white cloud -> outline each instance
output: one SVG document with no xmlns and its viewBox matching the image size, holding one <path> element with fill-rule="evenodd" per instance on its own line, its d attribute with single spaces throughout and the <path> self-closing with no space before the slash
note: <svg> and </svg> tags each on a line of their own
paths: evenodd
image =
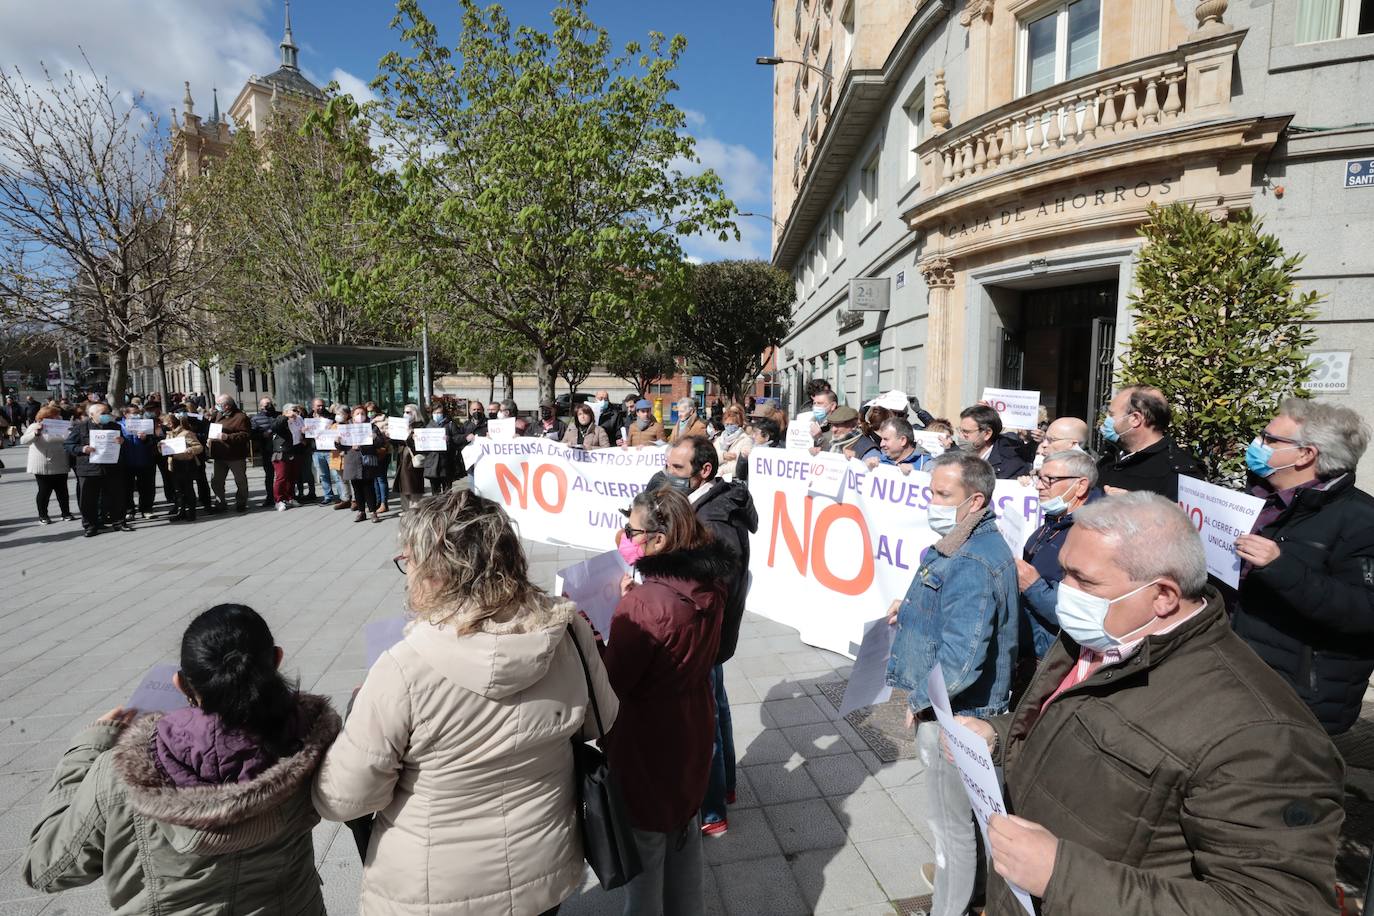
<svg viewBox="0 0 1374 916">
<path fill-rule="evenodd" d="M 329 81 L 338 83 L 341 92 L 351 95 L 358 104 L 376 100 L 377 96 L 368 85 L 368 81 L 340 68 L 335 67 L 331 72 Z"/>
<path fill-rule="evenodd" d="M 211 87 L 218 87 L 223 113 L 251 74 L 267 73 L 279 66 L 280 4 L 271 0 L 222 0 L 169 3 L 158 0 L 69 0 L 36 4 L 15 0 L 0 0 L 0 59 L 8 67 L 18 65 L 32 82 L 41 78 L 40 62 L 56 73 L 67 69 L 88 72 L 83 50 L 96 74 L 109 79 L 113 87 L 131 94 L 144 93 L 146 106 L 165 121 L 172 106 L 180 110 L 184 81 L 190 81 L 196 112 L 205 117 L 211 110 Z"/>
<path fill-rule="evenodd" d="M 771 164 L 763 161 L 747 146 L 722 141 L 710 135 L 707 120 L 700 112 L 686 110 L 688 122 L 697 128 L 696 149 L 699 163 L 677 163 L 677 167 L 687 174 L 697 174 L 709 168 L 721 177 L 725 192 L 741 211 L 767 214 L 771 207 Z M 700 236 L 684 240 L 684 248 L 690 256 L 707 260 L 734 258 L 769 258 L 772 223 L 764 217 L 740 216 L 735 220 L 741 235 L 737 242 L 733 237 L 723 242 L 714 236 Z"/>
</svg>

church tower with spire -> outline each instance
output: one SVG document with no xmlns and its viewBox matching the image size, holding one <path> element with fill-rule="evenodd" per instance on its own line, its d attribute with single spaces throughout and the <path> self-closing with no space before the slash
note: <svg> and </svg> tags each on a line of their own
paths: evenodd
<svg viewBox="0 0 1374 916">
<path fill-rule="evenodd" d="M 265 76 L 252 75 L 229 107 L 229 115 L 240 128 L 246 128 L 256 133 L 264 128 L 274 104 L 292 104 L 319 107 L 325 102 L 325 94 L 302 74 L 298 61 L 299 49 L 294 40 L 291 22 L 289 0 L 285 0 L 285 14 L 284 35 L 279 47 L 281 52 L 280 67 Z"/>
</svg>

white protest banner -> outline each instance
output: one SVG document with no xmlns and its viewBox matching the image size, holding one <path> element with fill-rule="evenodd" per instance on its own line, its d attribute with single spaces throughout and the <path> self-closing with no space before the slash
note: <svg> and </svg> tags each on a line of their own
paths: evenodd
<svg viewBox="0 0 1374 916">
<path fill-rule="evenodd" d="M 120 453 L 120 445 L 118 441 L 120 434 L 119 429 L 109 430 L 99 430 L 93 429 L 90 433 L 90 445 L 95 450 L 88 456 L 91 464 L 114 464 L 118 462 Z"/>
<path fill-rule="evenodd" d="M 813 496 L 819 496 L 838 501 L 843 501 L 847 479 L 849 459 L 841 454 L 821 452 L 811 458 L 812 465 L 809 476 L 810 482 L 808 493 Z"/>
<path fill-rule="evenodd" d="M 366 445 L 373 443 L 373 424 L 366 422 L 362 423 L 350 423 L 339 426 L 338 431 L 337 441 L 345 446 Z"/>
<path fill-rule="evenodd" d="M 411 433 L 409 420 L 404 417 L 394 417 L 388 416 L 386 420 L 387 434 L 388 439 L 396 441 L 405 441 Z"/>
<path fill-rule="evenodd" d="M 810 411 L 799 415 L 790 422 L 785 435 L 787 448 L 795 450 L 808 450 L 814 446 L 814 440 L 810 432 L 810 425 L 813 421 L 813 417 Z"/>
<path fill-rule="evenodd" d="M 417 428 L 412 430 L 414 449 L 418 451 L 446 451 L 448 446 L 446 429 L 442 427 L 434 427 L 432 428 Z"/>
<path fill-rule="evenodd" d="M 580 563 L 564 568 L 558 572 L 560 587 L 559 593 L 574 601 L 580 610 L 586 613 L 596 630 L 605 636 L 609 637 L 611 618 L 621 597 L 620 586 L 622 577 L 631 571 L 617 550 L 612 549 Z"/>
<path fill-rule="evenodd" d="M 929 473 L 916 470 L 904 475 L 895 467 L 883 466 L 870 470 L 859 461 L 849 462 L 843 501 L 833 503 L 810 495 L 812 457 L 792 451 L 759 447 L 751 451 L 748 485 L 759 519 L 759 529 L 751 538 L 749 610 L 799 630 L 802 641 L 849 656 L 863 639 L 865 625 L 905 593 L 918 568 L 921 553 L 938 538 L 925 521 L 930 500 Z M 1027 535 L 1042 523 L 1036 491 L 1012 481 L 997 481 L 992 505 L 998 515 L 1021 514 Z M 1019 557 L 1024 540 L 1008 544 Z"/>
<path fill-rule="evenodd" d="M 188 444 L 186 438 L 182 436 L 170 436 L 159 443 L 159 450 L 161 455 L 168 456 L 185 453 L 188 449 Z"/>
<path fill-rule="evenodd" d="M 1259 497 L 1227 489 L 1182 474 L 1178 478 L 1178 502 L 1197 528 L 1203 543 L 1208 573 L 1234 588 L 1239 588 L 1239 574 L 1242 562 L 1235 552 L 1235 540 L 1241 535 L 1250 533 L 1265 502 Z"/>
<path fill-rule="evenodd" d="M 1007 816 L 1007 810 L 994 764 L 986 740 L 957 722 L 952 712 L 941 666 L 937 661 L 927 680 L 928 694 L 969 800 L 984 839 L 985 848 L 990 848 L 988 833 L 988 820 L 992 814 Z M 1030 916 L 1037 916 L 1030 895 L 1008 881 L 1008 886 Z"/>
<path fill-rule="evenodd" d="M 982 400 L 998 412 L 1005 428 L 1033 430 L 1037 428 L 1040 399 L 1040 391 L 1013 390 L 987 387 L 983 389 Z"/>
<path fill-rule="evenodd" d="M 886 702 L 891 696 L 893 688 L 886 683 L 887 668 L 897 628 L 888 624 L 886 615 L 865 625 L 865 633 L 849 678 L 839 711 L 842 718 L 859 709 Z"/>
<path fill-rule="evenodd" d="M 145 435 L 150 435 L 154 433 L 154 420 L 150 418 L 126 418 L 124 423 L 128 433 L 133 434 L 141 433 Z"/>
<path fill-rule="evenodd" d="M 507 417 L 509 418 L 490 419 L 487 424 L 488 436 L 493 439 L 512 439 L 516 437 L 515 417 Z"/>
<path fill-rule="evenodd" d="M 937 457 L 944 453 L 945 448 L 941 441 L 942 433 L 922 430 L 915 430 L 913 434 L 915 443 L 932 456 Z"/>
<path fill-rule="evenodd" d="M 179 671 L 179 664 L 163 663 L 154 666 L 148 671 L 125 706 L 125 708 L 138 710 L 140 713 L 167 712 L 189 706 L 186 696 L 173 684 L 173 675 Z"/>
<path fill-rule="evenodd" d="M 42 421 L 41 429 L 44 436 L 50 438 L 65 438 L 69 433 L 73 421 L 49 418 Z"/>
<path fill-rule="evenodd" d="M 520 536 L 543 542 L 576 546 L 599 551 L 614 546 L 614 532 L 625 523 L 619 509 L 628 507 L 635 495 L 644 489 L 650 477 L 665 466 L 666 447 L 575 449 L 541 438 L 530 437 L 513 440 L 476 439 L 464 452 L 473 490 L 500 503 L 518 525 Z"/>
<path fill-rule="evenodd" d="M 335 448 L 338 438 L 338 431 L 325 429 L 317 432 L 314 438 L 316 451 L 331 451 Z"/>
<path fill-rule="evenodd" d="M 313 438 L 319 433 L 327 430 L 330 422 L 329 418 L 313 417 L 308 417 L 302 419 L 302 430 L 305 437 L 309 438 Z"/>
<path fill-rule="evenodd" d="M 220 440 L 223 436 L 223 424 L 216 422 L 209 423 L 208 438 L 212 440 Z"/>
<path fill-rule="evenodd" d="M 366 658 L 366 666 L 370 669 L 384 652 L 403 639 L 408 619 L 399 615 L 365 624 L 364 635 Z"/>
</svg>

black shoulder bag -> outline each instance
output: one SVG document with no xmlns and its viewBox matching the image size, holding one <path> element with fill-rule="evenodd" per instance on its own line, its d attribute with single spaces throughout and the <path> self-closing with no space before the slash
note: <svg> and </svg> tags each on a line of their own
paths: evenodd
<svg viewBox="0 0 1374 916">
<path fill-rule="evenodd" d="M 642 867 L 628 813 L 619 787 L 607 765 L 605 754 L 574 735 L 572 739 L 574 767 L 577 783 L 580 828 L 584 845 L 584 856 L 604 889 L 613 889 L 624 885 L 640 873 Z M 604 739 L 605 731 L 585 657 L 570 622 L 568 632 L 584 671 L 589 703 L 597 725 L 598 740 Z"/>
</svg>

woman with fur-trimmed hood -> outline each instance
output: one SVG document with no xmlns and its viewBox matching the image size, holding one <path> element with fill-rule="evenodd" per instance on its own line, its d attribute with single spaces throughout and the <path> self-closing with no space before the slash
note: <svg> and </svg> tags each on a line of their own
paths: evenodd
<svg viewBox="0 0 1374 916">
<path fill-rule="evenodd" d="M 469 914 L 532 916 L 554 910 L 580 886 L 585 868 L 577 814 L 571 739 L 597 738 L 596 718 L 588 714 L 588 679 L 592 683 L 603 724 L 609 730 L 618 711 L 589 628 L 569 601 L 552 598 L 530 582 L 525 555 L 509 519 L 499 505 L 465 489 L 422 497 L 401 519 L 399 564 L 405 573 L 411 622 L 404 638 L 375 661 L 355 699 L 340 738 L 327 753 L 315 780 L 314 803 L 328 820 L 348 821 L 376 813 L 363 864 L 360 912 L 435 916 Z"/>
<path fill-rule="evenodd" d="M 265 913 L 324 914 L 311 831 L 319 821 L 310 800 L 310 781 L 322 754 L 339 732 L 339 719 L 326 698 L 298 693 L 277 671 L 282 657 L 263 618 L 246 606 L 223 603 L 201 614 L 189 625 L 182 642 L 180 670 L 172 681 L 191 703 L 184 709 L 138 718 L 136 709 L 115 709 L 79 735 L 60 763 L 23 861 L 23 879 L 31 887 L 47 893 L 85 885 L 103 877 L 109 906 L 118 914 Z"/>
</svg>

